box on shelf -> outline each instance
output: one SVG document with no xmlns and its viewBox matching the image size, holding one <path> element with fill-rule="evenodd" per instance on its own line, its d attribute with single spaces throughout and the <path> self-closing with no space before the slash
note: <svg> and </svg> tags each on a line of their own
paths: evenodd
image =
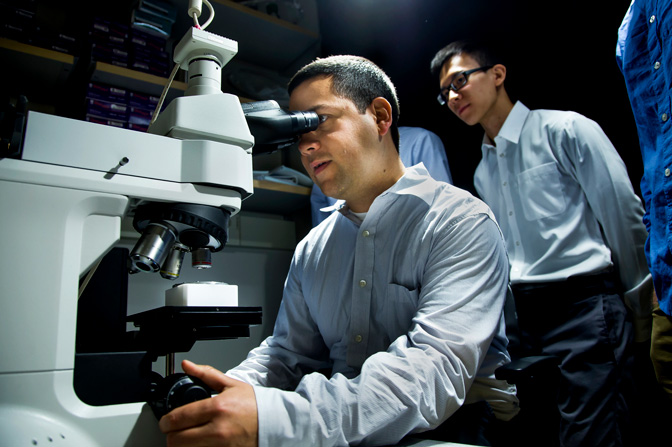
<svg viewBox="0 0 672 447">
<path fill-rule="evenodd" d="M 87 114 L 85 118 L 86 121 L 115 127 L 122 128 L 126 128 L 126 122 L 112 119 L 107 119 Z"/>
<path fill-rule="evenodd" d="M 131 22 L 131 27 L 149 34 L 167 39 L 172 34 L 172 28 L 176 20 L 177 14 L 176 8 L 171 4 L 167 2 L 158 0 L 140 0 L 132 13 Z"/>
<path fill-rule="evenodd" d="M 90 82 L 87 87 L 86 110 L 85 119 L 91 122 L 125 128 L 146 133 L 159 100 L 158 97 L 135 91 L 100 83 Z"/>
<path fill-rule="evenodd" d="M 95 17 L 92 22 L 89 34 L 92 41 L 95 41 L 100 43 L 107 42 L 121 46 L 125 46 L 127 44 L 129 33 L 129 29 L 128 25 L 115 21 L 105 19 L 100 17 Z"/>
<path fill-rule="evenodd" d="M 155 96 L 145 94 L 140 92 L 130 91 L 128 97 L 128 104 L 133 107 L 146 109 L 150 110 L 154 110 L 158 104 L 160 98 Z"/>
<path fill-rule="evenodd" d="M 87 98 L 86 111 L 87 115 L 99 117 L 105 119 L 109 119 L 127 122 L 128 118 L 129 109 L 126 104 L 115 103 L 91 98 Z"/>
<path fill-rule="evenodd" d="M 86 96 L 90 98 L 122 104 L 128 104 L 129 96 L 130 92 L 126 89 L 122 88 L 98 83 L 90 82 L 87 87 Z"/>
<path fill-rule="evenodd" d="M 0 36 L 24 43 L 52 50 L 74 55 L 79 54 L 80 47 L 74 31 L 58 31 L 46 29 L 39 25 L 36 16 L 35 5 L 30 2 L 26 2 L 26 6 L 13 6 L 9 3 L 0 0 Z"/>
<path fill-rule="evenodd" d="M 128 120 L 129 124 L 136 124 L 146 126 L 148 127 L 151 121 L 153 111 L 141 108 L 133 107 L 129 107 L 129 111 Z"/>
<path fill-rule="evenodd" d="M 141 30 L 131 28 L 129 40 L 131 47 L 138 51 L 143 50 L 149 53 L 162 52 L 166 51 L 167 38 L 163 37 L 157 37 L 149 34 Z"/>
<path fill-rule="evenodd" d="M 74 32 L 55 31 L 36 26 L 34 32 L 31 44 L 37 46 L 73 55 L 79 55 L 81 51 L 81 45 Z"/>
<path fill-rule="evenodd" d="M 129 67 L 133 69 L 155 75 L 164 77 L 168 76 L 170 69 L 169 65 L 170 59 L 169 53 L 165 51 L 167 44 L 166 38 L 155 37 L 141 30 L 132 29 L 130 34 L 129 43 L 130 56 Z"/>
<path fill-rule="evenodd" d="M 0 23 L 0 37 L 3 37 L 20 42 L 29 44 L 33 44 L 35 26 L 31 23 L 11 22 L 6 22 Z"/>
<path fill-rule="evenodd" d="M 129 29 L 128 25 L 96 16 L 90 26 L 89 33 L 89 46 L 93 60 L 109 63 L 118 66 L 125 67 L 129 67 L 129 50 L 128 43 Z"/>
<path fill-rule="evenodd" d="M 105 44 L 101 45 L 97 43 L 92 43 L 91 50 L 91 55 L 94 60 L 109 63 L 118 66 L 125 67 L 129 67 L 129 54 L 126 50 Z"/>
<path fill-rule="evenodd" d="M 147 125 L 138 124 L 132 123 L 128 123 L 127 126 L 128 129 L 141 132 L 147 132 L 149 126 Z"/>
</svg>

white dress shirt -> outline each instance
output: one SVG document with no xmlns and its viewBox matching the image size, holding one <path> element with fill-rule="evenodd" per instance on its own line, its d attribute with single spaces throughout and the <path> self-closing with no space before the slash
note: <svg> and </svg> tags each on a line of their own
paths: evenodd
<svg viewBox="0 0 672 447">
<path fill-rule="evenodd" d="M 625 302 L 637 318 L 650 319 L 652 282 L 645 257 L 644 246 L 647 235 L 642 219 L 644 212 L 641 202 L 634 192 L 625 165 L 606 135 L 594 121 L 574 112 L 547 110 L 530 110 L 518 101 L 513 108 L 495 139 L 495 146 L 485 135 L 482 147 L 482 159 L 475 172 L 474 179 L 476 190 L 493 211 L 505 237 L 510 261 L 510 276 L 512 284 L 561 281 L 571 276 L 597 273 L 615 266 L 625 290 Z"/>
<path fill-rule="evenodd" d="M 376 198 L 362 222 L 345 208 L 331 215 L 300 242 L 293 257 L 273 335 L 252 351 L 243 363 L 226 374 L 254 385 L 258 409 L 260 447 L 349 445 L 359 443 L 381 445 L 396 443 L 407 434 L 435 428 L 465 403 L 488 400 L 499 418 L 508 419 L 517 413 L 516 388 L 494 378 L 494 369 L 509 362 L 502 312 L 508 279 L 506 254 L 501 233 L 488 207 L 465 191 L 432 179 L 422 165 L 411 167 L 396 184 Z M 312 372 L 326 367 L 331 371 L 328 375 Z"/>
</svg>

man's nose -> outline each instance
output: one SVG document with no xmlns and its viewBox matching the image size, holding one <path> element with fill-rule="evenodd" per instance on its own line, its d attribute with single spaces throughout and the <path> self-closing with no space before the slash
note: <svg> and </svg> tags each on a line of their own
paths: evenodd
<svg viewBox="0 0 672 447">
<path fill-rule="evenodd" d="M 314 132 L 309 132 L 300 136 L 298 143 L 298 148 L 301 155 L 307 155 L 311 152 L 317 150 L 319 147 L 319 143 L 315 137 Z"/>
<path fill-rule="evenodd" d="M 455 91 L 451 88 L 450 90 L 449 88 L 447 100 L 449 101 L 457 99 L 460 95 L 460 93 L 459 91 Z"/>
</svg>

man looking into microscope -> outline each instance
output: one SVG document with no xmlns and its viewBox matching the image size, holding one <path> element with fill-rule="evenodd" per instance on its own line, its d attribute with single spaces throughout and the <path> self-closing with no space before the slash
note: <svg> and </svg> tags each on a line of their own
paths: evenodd
<svg viewBox="0 0 672 447">
<path fill-rule="evenodd" d="M 183 362 L 184 372 L 200 378 L 220 394 L 176 409 L 161 419 L 160 427 L 167 435 L 168 445 L 325 446 L 358 444 L 393 445 L 408 434 L 424 432 L 439 427 L 448 440 L 475 443 L 485 442 L 483 431 L 493 415 L 507 420 L 518 412 L 514 388 L 494 378 L 494 369 L 509 362 L 502 313 L 508 280 L 507 259 L 501 234 L 489 209 L 481 201 L 453 186 L 433 180 L 421 164 L 405 169 L 398 155 L 398 103 L 394 86 L 382 70 L 366 59 L 352 56 L 335 56 L 317 60 L 300 70 L 289 83 L 290 110 L 313 110 L 320 116 L 319 128 L 302 136 L 298 146 L 307 172 L 326 195 L 345 200 L 345 205 L 312 230 L 297 246 L 289 271 L 274 332 L 237 367 L 224 374 L 209 367 Z"/>
</svg>

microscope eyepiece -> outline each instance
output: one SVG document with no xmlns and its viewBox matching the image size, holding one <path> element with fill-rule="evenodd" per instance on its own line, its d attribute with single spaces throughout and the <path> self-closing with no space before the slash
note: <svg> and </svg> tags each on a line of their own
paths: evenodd
<svg viewBox="0 0 672 447">
<path fill-rule="evenodd" d="M 319 124 L 319 118 L 316 112 L 310 111 L 297 111 L 289 112 L 282 109 L 275 100 L 242 103 L 243 112 L 250 130 L 255 139 L 253 150 L 254 155 L 273 152 L 294 144 L 302 134 L 315 130 Z"/>
</svg>

